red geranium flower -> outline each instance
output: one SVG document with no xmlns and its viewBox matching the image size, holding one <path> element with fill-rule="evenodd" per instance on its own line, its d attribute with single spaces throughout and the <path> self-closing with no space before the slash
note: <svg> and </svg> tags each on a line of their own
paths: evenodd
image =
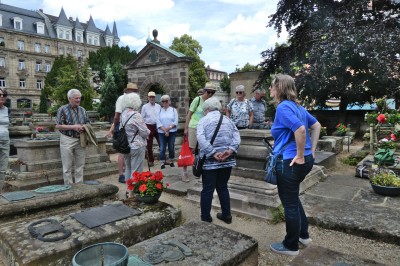
<svg viewBox="0 0 400 266">
<path fill-rule="evenodd" d="M 163 175 L 161 171 L 158 171 L 154 173 L 148 172 L 134 172 L 131 178 L 126 182 L 128 190 L 141 195 L 139 196 L 149 195 L 153 196 L 158 194 L 163 191 L 164 187 L 162 180 L 163 180 Z M 167 183 L 165 187 L 170 186 Z"/>
<path fill-rule="evenodd" d="M 146 191 L 147 187 L 145 184 L 142 184 L 141 186 L 140 184 L 139 191 L 143 193 L 144 192 Z"/>
<path fill-rule="evenodd" d="M 382 124 L 385 124 L 386 122 L 386 118 L 384 114 L 379 114 L 377 118 L 378 122 Z"/>
</svg>

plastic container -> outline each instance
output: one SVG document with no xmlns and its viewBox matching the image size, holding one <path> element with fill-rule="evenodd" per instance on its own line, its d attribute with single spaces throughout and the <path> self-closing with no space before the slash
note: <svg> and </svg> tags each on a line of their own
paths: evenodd
<svg viewBox="0 0 400 266">
<path fill-rule="evenodd" d="M 128 250 L 124 245 L 116 243 L 110 242 L 106 242 L 104 243 L 99 243 L 85 248 L 76 253 L 73 258 L 72 263 L 73 266 L 127 266 L 129 257 Z"/>
</svg>

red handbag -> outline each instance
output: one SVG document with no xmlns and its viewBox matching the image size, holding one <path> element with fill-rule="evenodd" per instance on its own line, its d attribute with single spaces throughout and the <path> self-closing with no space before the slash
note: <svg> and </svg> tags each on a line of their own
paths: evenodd
<svg viewBox="0 0 400 266">
<path fill-rule="evenodd" d="M 178 167 L 191 166 L 193 165 L 194 160 L 194 156 L 189 146 L 189 143 L 187 137 L 185 137 L 183 142 L 182 145 L 179 157 L 177 163 L 178 163 Z"/>
</svg>

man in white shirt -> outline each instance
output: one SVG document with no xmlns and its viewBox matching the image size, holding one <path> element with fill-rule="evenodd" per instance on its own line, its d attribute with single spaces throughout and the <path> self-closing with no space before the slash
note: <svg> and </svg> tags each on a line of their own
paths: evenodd
<svg viewBox="0 0 400 266">
<path fill-rule="evenodd" d="M 161 107 L 159 104 L 155 103 L 155 99 L 156 95 L 155 92 L 151 91 L 148 94 L 148 103 L 142 106 L 141 114 L 150 132 L 147 142 L 147 150 L 149 166 L 151 167 L 154 166 L 154 157 L 152 148 L 153 146 L 153 138 L 155 137 L 159 147 L 159 138 L 156 125 L 157 119 L 161 109 Z"/>
<path fill-rule="evenodd" d="M 126 88 L 124 90 L 124 94 L 120 96 L 119 97 L 116 102 L 115 107 L 115 111 L 114 122 L 111 127 L 110 130 L 107 135 L 109 137 L 113 136 L 113 134 L 118 132 L 120 127 L 120 117 L 122 112 L 121 101 L 123 97 L 125 94 L 134 93 L 138 93 L 138 88 L 136 84 L 134 83 L 128 83 Z M 118 162 L 117 160 L 118 165 L 119 181 L 121 183 L 125 183 L 124 168 L 124 158 L 123 154 L 118 154 Z"/>
</svg>

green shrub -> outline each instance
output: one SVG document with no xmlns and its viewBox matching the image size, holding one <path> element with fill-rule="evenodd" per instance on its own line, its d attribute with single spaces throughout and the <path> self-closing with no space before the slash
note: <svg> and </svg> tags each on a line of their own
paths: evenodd
<svg viewBox="0 0 400 266">
<path fill-rule="evenodd" d="M 272 222 L 273 224 L 277 224 L 281 222 L 285 221 L 284 210 L 283 205 L 281 204 L 278 206 L 279 207 L 272 210 Z"/>
<path fill-rule="evenodd" d="M 397 177 L 393 172 L 387 171 L 381 171 L 377 173 L 375 173 L 373 174 L 371 180 L 372 184 L 376 185 L 385 186 L 400 187 L 400 178 Z"/>
<path fill-rule="evenodd" d="M 352 166 L 356 166 L 361 160 L 358 158 L 352 157 L 351 155 L 346 157 L 345 156 L 342 160 L 342 163 L 345 164 Z"/>
</svg>

